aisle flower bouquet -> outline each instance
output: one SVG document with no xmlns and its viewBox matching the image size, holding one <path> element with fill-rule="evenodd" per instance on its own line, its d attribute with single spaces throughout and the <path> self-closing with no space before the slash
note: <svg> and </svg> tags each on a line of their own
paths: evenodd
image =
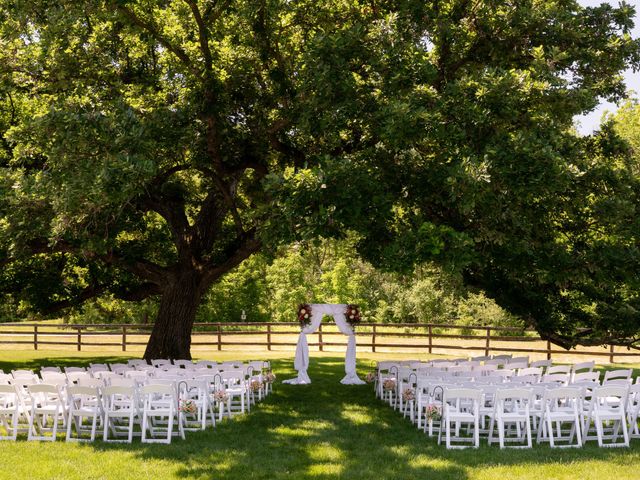
<svg viewBox="0 0 640 480">
<path fill-rule="evenodd" d="M 402 394 L 403 400 L 405 402 L 407 402 L 415 400 L 415 393 L 413 389 L 411 388 L 405 388 Z"/>
<path fill-rule="evenodd" d="M 389 378 L 387 379 L 385 379 L 383 383 L 383 390 L 387 391 L 394 390 L 395 390 L 396 386 L 396 382 L 395 379 Z"/>
<path fill-rule="evenodd" d="M 433 404 L 429 404 L 426 408 L 425 416 L 427 421 L 438 421 L 440 420 L 442 415 L 440 406 Z"/>
<path fill-rule="evenodd" d="M 302 329 L 306 327 L 306 326 L 310 325 L 311 321 L 311 316 L 312 312 L 309 304 L 300 304 L 298 307 L 298 312 L 297 317 Z"/>
<path fill-rule="evenodd" d="M 262 382 L 261 382 L 258 380 L 255 379 L 250 382 L 250 390 L 255 393 L 259 392 L 261 390 L 262 386 Z"/>
<path fill-rule="evenodd" d="M 360 323 L 361 319 L 358 305 L 353 304 L 348 304 L 345 313 L 346 320 L 353 328 Z"/>
<path fill-rule="evenodd" d="M 185 414 L 192 415 L 193 415 L 197 413 L 197 406 L 194 400 L 188 399 L 181 399 L 179 403 L 179 411 Z"/>
<path fill-rule="evenodd" d="M 270 371 L 271 372 L 266 373 L 264 377 L 266 383 L 272 383 L 275 381 L 276 377 L 276 375 Z"/>
<path fill-rule="evenodd" d="M 223 403 L 227 402 L 228 398 L 229 398 L 225 390 L 221 389 L 214 392 L 213 396 L 214 400 L 218 403 Z"/>
<path fill-rule="evenodd" d="M 375 382 L 376 376 L 376 372 L 372 372 L 374 371 L 367 373 L 365 380 L 367 383 L 371 383 Z"/>
</svg>

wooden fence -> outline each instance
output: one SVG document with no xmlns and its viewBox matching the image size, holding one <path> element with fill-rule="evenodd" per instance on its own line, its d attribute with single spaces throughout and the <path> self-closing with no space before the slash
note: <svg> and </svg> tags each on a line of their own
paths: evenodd
<svg viewBox="0 0 640 480">
<path fill-rule="evenodd" d="M 545 355 L 549 359 L 558 354 L 608 357 L 610 363 L 621 357 L 640 357 L 640 352 L 616 350 L 613 345 L 578 349 L 566 350 L 540 338 L 534 331 L 505 327 L 467 326 L 432 324 L 376 324 L 362 323 L 356 329 L 359 350 L 368 349 L 372 352 L 414 352 L 434 354 L 462 350 L 471 355 L 489 355 L 495 352 Z M 90 347 L 115 348 L 124 352 L 139 349 L 146 345 L 152 325 L 124 324 L 73 325 L 42 323 L 0 323 L 0 345 L 16 345 L 31 346 L 35 350 L 60 346 L 81 351 Z M 192 336 L 192 347 L 218 351 L 242 347 L 260 347 L 269 350 L 292 350 L 296 345 L 299 328 L 298 323 L 201 323 L 195 324 Z M 309 338 L 309 345 L 321 351 L 329 350 L 333 347 L 346 347 L 345 337 L 331 324 L 325 324 Z"/>
</svg>

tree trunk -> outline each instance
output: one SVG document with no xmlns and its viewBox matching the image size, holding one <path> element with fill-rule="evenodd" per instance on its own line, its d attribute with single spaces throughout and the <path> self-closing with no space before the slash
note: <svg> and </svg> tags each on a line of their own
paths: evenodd
<svg viewBox="0 0 640 480">
<path fill-rule="evenodd" d="M 192 328 L 203 290 L 201 275 L 193 271 L 179 273 L 176 279 L 165 286 L 161 297 L 159 310 L 144 356 L 145 360 L 160 359 L 191 359 L 190 349 Z"/>
</svg>

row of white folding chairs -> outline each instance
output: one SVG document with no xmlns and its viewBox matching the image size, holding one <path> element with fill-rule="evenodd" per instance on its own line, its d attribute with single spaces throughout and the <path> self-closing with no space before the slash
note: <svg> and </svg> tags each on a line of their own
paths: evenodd
<svg viewBox="0 0 640 480">
<path fill-rule="evenodd" d="M 27 430 L 29 440 L 55 441 L 60 428 L 66 428 L 66 441 L 94 441 L 100 428 L 104 442 L 119 441 L 131 442 L 134 434 L 134 427 L 139 424 L 141 440 L 146 443 L 157 442 L 170 443 L 176 426 L 176 432 L 184 440 L 184 413 L 180 410 L 176 390 L 171 384 L 153 384 L 138 386 L 108 386 L 104 387 L 75 385 L 64 388 L 53 384 L 34 384 L 27 387 L 29 399 L 26 403 L 17 387 L 10 385 L 0 385 L 0 423 L 6 432 L 0 439 L 16 440 L 19 431 Z M 89 438 L 82 438 L 81 434 L 89 434 Z M 88 420 L 89 426 L 84 425 L 84 420 Z"/>
<path fill-rule="evenodd" d="M 8 433 L 5 438 L 15 439 L 18 431 L 18 423 L 21 418 L 28 424 L 28 439 L 44 439 L 44 435 L 36 433 L 46 431 L 46 418 L 53 417 L 52 439 L 55 440 L 59 421 L 67 421 L 67 438 L 70 439 L 72 425 L 68 421 L 74 420 L 77 432 L 82 428 L 78 418 L 92 416 L 91 441 L 95 438 L 97 418 L 104 418 L 104 438 L 107 439 L 109 429 L 117 434 L 118 425 L 109 423 L 110 418 L 129 418 L 127 429 L 129 443 L 133 434 L 133 423 L 136 418 L 142 421 L 142 438 L 146 441 L 146 430 L 154 435 L 155 423 L 148 421 L 149 415 L 162 416 L 171 414 L 171 425 L 177 412 L 180 436 L 186 427 L 205 429 L 207 423 L 215 425 L 215 403 L 219 408 L 219 420 L 226 409 L 227 416 L 232 416 L 232 403 L 237 397 L 244 413 L 246 387 L 239 374 L 237 383 L 228 377 L 223 379 L 217 375 L 212 377 L 186 380 L 180 378 L 148 379 L 147 384 L 138 380 L 118 377 L 106 380 L 86 379 L 80 385 L 30 384 L 25 386 L 9 385 L 0 385 L 0 423 Z M 150 396 L 158 389 L 165 393 L 163 402 L 152 402 Z M 170 412 L 166 393 L 172 391 L 171 401 L 175 408 Z M 78 401 L 77 395 L 88 395 L 92 391 L 91 400 Z M 116 393 L 122 397 L 117 403 L 111 400 Z M 191 403 L 187 412 L 183 406 L 187 401 Z M 166 441 L 171 439 L 170 425 Z"/>
<path fill-rule="evenodd" d="M 488 409 L 484 404 L 484 393 L 482 389 L 451 387 L 444 389 L 441 402 L 442 414 L 438 441 L 441 442 L 443 431 L 447 448 L 456 447 L 452 442 L 470 442 L 475 448 L 479 445 L 481 415 L 489 418 L 488 444 L 495 442 L 494 429 L 498 429 L 498 442 L 503 449 L 508 441 L 520 442 L 521 447 L 532 447 L 532 429 L 537 430 L 536 443 L 549 442 L 551 447 L 560 446 L 580 447 L 587 441 L 596 439 L 600 447 L 629 446 L 630 435 L 638 436 L 638 412 L 640 408 L 640 385 L 630 386 L 626 385 L 610 385 L 595 387 L 590 390 L 578 387 L 560 387 L 543 389 L 499 387 L 493 392 L 493 405 Z M 459 435 L 461 423 L 471 424 L 472 438 L 465 438 Z M 504 425 L 512 425 L 508 430 Z"/>
<path fill-rule="evenodd" d="M 559 441 L 576 439 L 574 446 L 581 446 L 584 439 L 596 439 L 601 446 L 628 446 L 630 437 L 640 437 L 637 420 L 640 409 L 640 383 L 632 385 L 627 381 L 613 380 L 601 387 L 597 382 L 576 384 L 566 387 L 555 384 L 519 385 L 501 384 L 485 385 L 462 383 L 448 385 L 440 379 L 434 379 L 431 383 L 421 384 L 412 399 L 406 403 L 411 407 L 412 419 L 421 428 L 433 435 L 434 418 L 428 420 L 425 414 L 428 409 L 440 409 L 443 423 L 437 422 L 445 432 L 447 447 L 452 448 L 452 440 L 462 440 L 458 435 L 460 424 L 474 412 L 462 411 L 450 416 L 449 422 L 456 422 L 456 434 L 452 437 L 447 423 L 445 393 L 450 389 L 481 392 L 482 396 L 477 411 L 483 426 L 485 417 L 489 418 L 491 428 L 485 431 L 489 436 L 489 444 L 493 441 L 494 422 L 497 422 L 499 442 L 502 448 L 505 443 L 504 422 L 515 423 L 516 439 L 527 440 L 527 446 L 531 446 L 531 419 L 537 432 L 537 442 L 548 441 L 553 447 Z M 526 423 L 521 419 L 522 411 L 505 411 L 499 403 L 500 399 L 513 398 L 497 392 L 506 391 L 528 391 L 532 398 L 527 405 Z M 547 402 L 561 394 L 565 395 L 571 392 L 575 394 L 576 408 L 573 417 L 568 417 L 567 409 L 574 411 L 572 404 L 557 404 L 549 411 L 545 410 Z M 573 431 L 569 437 L 562 435 L 561 423 L 573 421 Z M 480 429 L 474 418 L 473 443 L 477 447 Z M 606 432 L 602 421 L 614 421 L 619 420 Z M 551 422 L 556 422 L 557 439 L 551 426 Z M 622 428 L 622 443 L 615 443 L 619 435 Z M 588 434 L 594 427 L 596 431 L 595 436 Z M 611 440 L 613 444 L 607 444 L 604 440 Z M 621 396 L 615 393 L 625 392 Z M 620 422 L 624 417 L 627 422 Z"/>
<path fill-rule="evenodd" d="M 397 387 L 396 391 L 392 393 L 388 392 L 396 408 L 401 409 L 403 404 L 399 393 L 403 384 L 403 379 L 408 378 L 412 373 L 416 375 L 435 375 L 472 378 L 489 377 L 497 377 L 508 378 L 514 376 L 526 377 L 531 376 L 535 377 L 535 382 L 556 382 L 566 384 L 576 380 L 582 380 L 586 372 L 589 378 L 593 376 L 594 362 L 584 362 L 572 365 L 562 365 L 548 366 L 545 371 L 542 367 L 523 367 L 518 369 L 506 368 L 498 369 L 497 365 L 480 365 L 473 363 L 442 367 L 443 362 L 439 362 L 428 367 L 422 365 L 418 366 L 414 363 L 379 362 L 375 379 L 375 388 L 377 397 L 384 397 L 383 386 L 385 379 L 395 379 Z M 631 370 L 621 370 L 619 371 L 605 373 L 605 382 L 609 377 L 620 376 L 620 371 L 628 379 L 631 375 Z M 528 381 L 520 383 L 532 383 L 532 380 L 526 379 Z"/>
</svg>

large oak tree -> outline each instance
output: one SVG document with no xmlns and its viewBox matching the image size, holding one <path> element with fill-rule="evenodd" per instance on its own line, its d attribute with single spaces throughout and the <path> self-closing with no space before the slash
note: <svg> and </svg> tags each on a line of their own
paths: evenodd
<svg viewBox="0 0 640 480">
<path fill-rule="evenodd" d="M 584 9 L 572 0 L 296 1 L 175 0 L 0 1 L 0 78 L 2 146 L 0 245 L 3 270 L 0 288 L 48 313 L 108 292 L 133 300 L 160 295 L 160 305 L 145 357 L 190 358 L 190 332 L 200 299 L 210 285 L 257 250 L 285 241 L 354 230 L 361 234 L 360 253 L 388 268 L 409 268 L 416 261 L 433 260 L 463 271 L 466 278 L 530 321 L 544 335 L 563 345 L 609 341 L 632 345 L 639 330 L 637 186 L 614 134 L 581 141 L 571 130 L 572 116 L 593 109 L 600 98 L 619 99 L 625 94 L 620 71 L 640 64 L 638 42 L 629 36 L 634 11 L 627 5 Z"/>
</svg>

